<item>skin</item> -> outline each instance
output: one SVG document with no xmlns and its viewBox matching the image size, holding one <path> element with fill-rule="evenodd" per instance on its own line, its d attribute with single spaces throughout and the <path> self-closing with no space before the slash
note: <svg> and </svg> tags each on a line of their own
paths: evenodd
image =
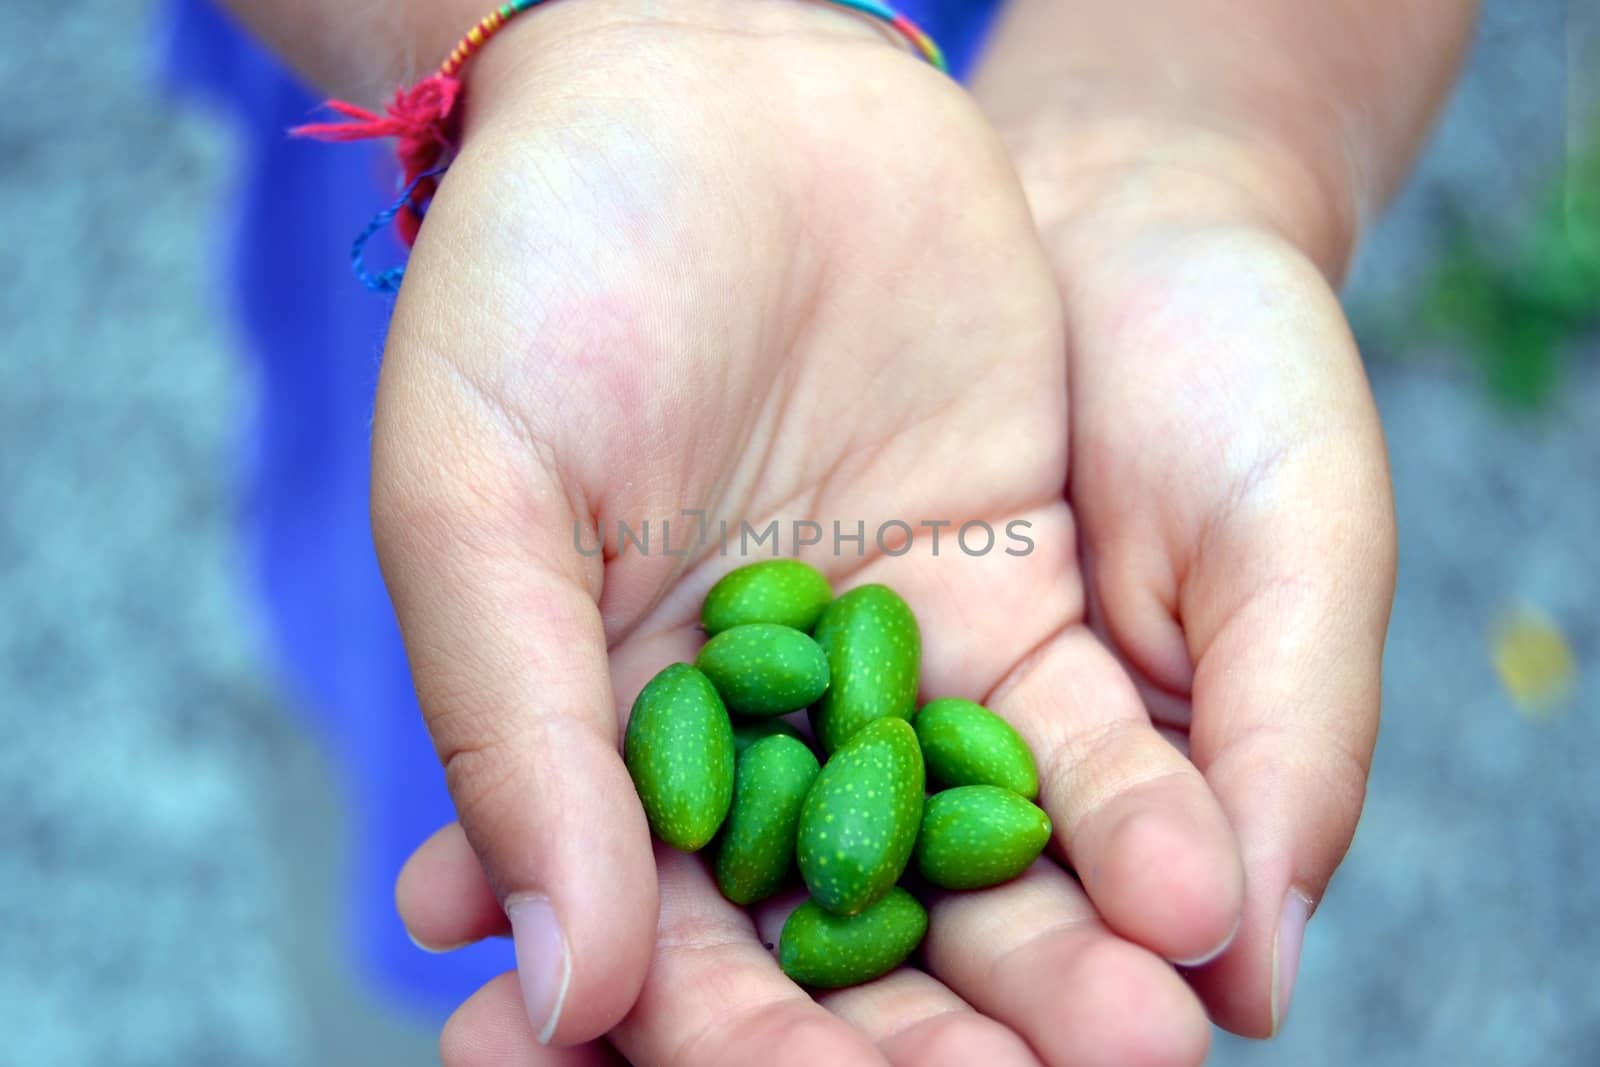
<svg viewBox="0 0 1600 1067">
<path fill-rule="evenodd" d="M 1315 19 L 1284 0 L 1198 0 L 1151 15 L 1139 4 L 1016 0 L 968 97 L 859 19 L 791 0 L 581 0 L 522 17 L 473 64 L 465 140 L 415 249 L 388 341 L 374 425 L 373 531 L 460 820 L 428 841 L 400 875 L 396 903 L 415 937 L 440 948 L 506 932 L 506 900 L 547 895 L 560 922 L 570 988 L 548 1048 L 539 1045 L 513 975 L 494 980 L 459 1010 L 442 1037 L 446 1064 L 603 1063 L 613 1047 L 635 1063 L 1199 1063 L 1207 1046 L 1206 1013 L 1241 1034 L 1270 1034 L 1286 1011 L 1294 971 L 1279 930 L 1289 895 L 1318 899 L 1358 819 L 1377 718 L 1379 661 L 1393 587 L 1393 519 L 1383 442 L 1360 362 L 1332 290 L 1362 221 L 1397 177 L 1448 77 L 1471 7 L 1445 0 L 1322 4 Z M 693 658 L 699 600 L 732 559 L 583 558 L 572 547 L 572 523 L 673 515 L 683 505 L 760 526 L 773 517 L 1028 519 L 1037 548 L 1029 557 L 932 555 L 810 557 L 838 588 L 883 581 L 907 598 L 923 627 L 922 692 L 977 699 L 1015 725 L 1037 757 L 1055 851 L 1005 887 L 934 899 L 924 967 L 813 1000 L 782 976 L 767 949 L 783 919 L 771 905 L 751 917 L 720 898 L 701 861 L 652 846 L 617 752 L 621 718 L 642 684 L 667 661 Z M 355 89 L 406 79 L 482 12 L 452 3 L 391 5 L 416 31 L 389 65 L 349 72 L 360 19 L 313 0 L 239 1 L 244 15 L 314 73 L 339 71 Z M 1216 956 L 1182 978 L 1166 962 Z"/>
<path fill-rule="evenodd" d="M 1403 178 L 1464 52 L 1477 13 L 1474 0 L 1397 0 L 1393 3 L 1205 0 L 1162 6 L 1160 19 L 1124 0 L 1011 0 L 974 80 L 974 91 L 1013 152 L 1063 295 L 1074 422 L 1071 495 L 1081 519 L 1091 630 L 1128 671 L 1147 713 L 1187 754 L 1228 816 L 1245 870 L 1240 922 L 1225 952 L 1187 975 L 1216 1023 L 1245 1036 L 1270 1037 L 1281 1025 L 1292 995 L 1299 944 L 1285 944 L 1295 897 L 1315 908 L 1356 831 L 1378 725 L 1381 653 L 1393 592 L 1396 540 L 1386 454 L 1362 367 L 1334 295 L 1361 231 Z M 1136 919 L 1096 897 L 1114 928 L 1131 933 Z M 1094 245 L 1116 233 L 1109 257 Z"/>
</svg>

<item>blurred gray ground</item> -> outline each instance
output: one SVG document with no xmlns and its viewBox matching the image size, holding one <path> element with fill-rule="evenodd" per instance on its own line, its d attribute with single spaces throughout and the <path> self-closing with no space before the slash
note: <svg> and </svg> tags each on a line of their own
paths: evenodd
<svg viewBox="0 0 1600 1067">
<path fill-rule="evenodd" d="M 435 1061 L 431 1031 L 390 1014 L 354 984 L 339 957 L 332 921 L 339 808 L 326 768 L 267 683 L 231 537 L 233 426 L 246 383 L 230 355 L 209 265 L 228 167 L 227 137 L 196 115 L 172 115 L 150 90 L 138 4 L 77 7 L 11 0 L 0 11 L 0 235 L 0 606 L 0 1065 L 400 1065 Z M 1450 352 L 1393 344 L 1387 331 L 1368 353 L 1393 452 L 1403 560 L 1384 688 L 1388 712 L 1362 832 L 1311 928 L 1291 1023 L 1275 1044 L 1218 1040 L 1217 1064 L 1600 1064 L 1600 926 L 1594 922 L 1600 839 L 1600 615 L 1600 360 L 1591 342 L 1553 411 L 1530 419 L 1504 416 Z M 1596 26 L 1596 0 L 1490 0 L 1471 70 L 1419 172 L 1365 250 L 1349 294 L 1358 323 L 1392 321 L 1412 296 L 1453 219 L 1508 238 L 1540 180 L 1559 169 L 1575 87 L 1596 84 L 1597 53 L 1580 48 L 1567 20 Z M 1565 714 L 1541 721 L 1514 712 L 1488 661 L 1489 634 L 1504 609 L 1525 601 L 1563 627 L 1580 661 L 1580 692 Z"/>
</svg>

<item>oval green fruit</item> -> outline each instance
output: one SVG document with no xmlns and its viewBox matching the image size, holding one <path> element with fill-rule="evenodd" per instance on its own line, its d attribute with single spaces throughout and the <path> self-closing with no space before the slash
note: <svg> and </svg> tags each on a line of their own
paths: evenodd
<svg viewBox="0 0 1600 1067">
<path fill-rule="evenodd" d="M 921 650 L 919 630 L 914 616 L 905 601 L 884 585 L 868 585 L 852 590 L 830 604 L 816 626 L 815 639 L 827 657 L 831 675 L 829 690 L 811 712 L 812 727 L 824 752 L 834 752 L 869 722 L 888 716 L 910 721 L 915 711 Z"/>
<path fill-rule="evenodd" d="M 922 819 L 925 777 L 921 755 L 911 726 L 899 718 L 878 719 L 861 730 L 823 766 L 805 800 L 800 819 L 797 847 L 800 872 L 814 900 L 823 908 L 837 914 L 857 914 L 881 899 L 895 884 L 909 861 Z"/>
<path fill-rule="evenodd" d="M 757 623 L 774 623 L 810 633 L 831 598 L 828 582 L 815 568 L 794 559 L 774 559 L 741 567 L 724 576 L 709 591 L 702 605 L 701 620 L 706 633 L 713 636 L 736 626 Z"/>
<path fill-rule="evenodd" d="M 921 745 L 929 778 L 948 786 L 993 785 L 1008 789 L 1030 800 L 1037 797 L 1039 788 L 1037 768 L 1028 746 L 1012 726 L 993 712 L 970 700 L 946 698 L 929 702 L 916 715 L 913 724 Z"/>
<path fill-rule="evenodd" d="M 713 838 L 727 813 L 733 792 L 734 756 L 732 729 L 725 707 L 709 679 L 689 664 L 677 663 L 662 670 L 643 688 L 633 706 L 624 739 L 624 758 L 653 832 L 664 842 L 683 851 L 697 851 Z"/>
<path fill-rule="evenodd" d="M 796 982 L 816 989 L 837 988 L 870 981 L 900 965 L 918 947 L 928 928 L 928 915 L 920 903 L 907 891 L 896 886 L 881 900 L 860 914 L 848 917 L 831 914 L 809 900 L 790 914 L 780 934 L 779 959 L 782 970 Z"/>
<path fill-rule="evenodd" d="M 783 887 L 793 868 L 800 811 L 820 766 L 815 756 L 802 741 L 777 734 L 754 743 L 737 761 L 732 805 L 723 831 L 715 868 L 716 879 L 724 895 L 735 904 L 749 905 L 769 897 Z"/>
<path fill-rule="evenodd" d="M 764 738 L 776 735 L 787 736 L 809 745 L 800 730 L 791 723 L 781 718 L 766 718 L 764 719 L 742 719 L 734 721 L 732 726 L 736 758 L 756 742 Z"/>
<path fill-rule="evenodd" d="M 829 663 L 815 640 L 792 627 L 766 623 L 736 626 L 712 638 L 700 651 L 695 666 L 711 680 L 731 712 L 743 715 L 763 716 L 780 715 L 806 707 L 823 695 L 829 685 Z"/>
<path fill-rule="evenodd" d="M 982 888 L 1006 882 L 1023 872 L 1043 850 L 1051 835 L 1051 822 L 1045 812 L 1016 793 L 989 784 L 958 787 L 937 793 L 928 798 L 915 850 L 918 869 L 929 882 L 945 888 L 961 890 Z"/>
</svg>

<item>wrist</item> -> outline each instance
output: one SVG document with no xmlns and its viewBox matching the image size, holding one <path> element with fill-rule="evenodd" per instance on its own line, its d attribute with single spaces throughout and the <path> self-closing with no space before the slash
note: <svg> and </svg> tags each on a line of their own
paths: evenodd
<svg viewBox="0 0 1600 1067">
<path fill-rule="evenodd" d="M 1344 274 L 1360 230 L 1359 193 L 1343 155 L 1312 137 L 1303 140 L 1260 124 L 1232 124 L 1144 110 L 1064 106 L 1040 109 L 1002 129 L 1047 244 L 1084 239 L 1098 247 L 1117 243 L 1153 227 L 1244 227 L 1268 232 L 1293 245 L 1335 283 Z"/>
<path fill-rule="evenodd" d="M 857 55 L 873 62 L 900 54 L 906 61 L 920 64 L 897 34 L 882 24 L 855 11 L 818 0 L 555 0 L 527 11 L 495 37 L 464 71 L 468 92 L 465 134 L 468 138 L 501 115 L 513 122 L 525 119 L 531 102 L 542 109 L 557 107 L 560 100 L 604 93 L 622 70 L 653 77 L 665 75 L 672 65 L 691 65 L 736 95 L 741 86 L 770 91 L 786 82 L 833 77 Z"/>
<path fill-rule="evenodd" d="M 817 72 L 851 62 L 850 56 L 875 61 L 898 54 L 918 63 L 901 36 L 883 24 L 856 11 L 819 0 L 554 0 L 527 10 L 493 38 L 462 72 L 468 86 L 467 135 L 493 113 L 525 114 L 530 99 L 549 105 L 564 97 L 580 97 L 602 91 L 623 69 L 648 76 L 665 76 L 672 65 L 687 65 L 712 75 L 733 96 L 742 88 L 770 90 L 788 79 L 827 76 L 808 73 L 815 59 Z"/>
<path fill-rule="evenodd" d="M 377 107 L 387 102 L 396 89 L 413 84 L 437 70 L 466 32 L 497 5 L 497 0 L 392 0 L 386 5 L 328 4 L 323 0 L 221 0 L 242 22 L 314 84 L 335 96 Z M 621 26 L 713 30 L 759 37 L 789 36 L 798 39 L 843 36 L 898 45 L 892 33 L 865 16 L 815 0 L 551 0 L 519 15 L 498 37 L 520 37 L 547 45 L 588 33 Z M 507 51 L 498 38 L 484 53 Z"/>
<path fill-rule="evenodd" d="M 549 0 L 525 12 L 517 21 L 517 32 L 523 37 L 536 37 L 546 43 L 560 43 L 594 33 L 621 29 L 663 32 L 694 32 L 744 36 L 757 40 L 768 38 L 829 40 L 841 37 L 896 42 L 895 34 L 863 14 L 822 0 Z M 485 8 L 457 27 L 443 47 L 447 50 L 471 23 L 471 19 L 482 15 L 494 0 L 450 0 L 457 7 L 465 3 L 468 9 Z"/>
<path fill-rule="evenodd" d="M 785 49 L 850 42 L 906 50 L 893 31 L 860 13 L 820 0 L 551 0 L 523 13 L 487 46 L 466 74 L 487 81 L 502 77 L 530 62 L 575 55 L 580 61 L 595 54 L 611 57 L 614 48 L 640 49 L 639 60 L 646 61 L 645 50 L 655 43 L 697 41 L 708 49 L 761 48 L 778 45 Z M 440 59 L 471 22 L 469 18 L 439 51 Z M 493 0 L 465 0 L 480 5 Z"/>
</svg>

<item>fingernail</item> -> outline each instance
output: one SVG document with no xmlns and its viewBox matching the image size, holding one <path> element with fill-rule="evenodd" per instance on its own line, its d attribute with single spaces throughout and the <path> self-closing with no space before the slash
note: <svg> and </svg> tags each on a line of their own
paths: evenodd
<svg viewBox="0 0 1600 1067">
<path fill-rule="evenodd" d="M 507 904 L 507 914 L 511 922 L 518 976 L 526 1010 L 540 1045 L 548 1044 L 557 1028 L 571 977 L 571 962 L 559 924 L 550 901 L 542 896 L 511 898 Z"/>
<path fill-rule="evenodd" d="M 460 942 L 452 945 L 438 946 L 430 945 L 423 942 L 407 928 L 406 934 L 415 947 L 428 954 L 437 955 L 449 953 L 463 947 L 470 942 Z"/>
<path fill-rule="evenodd" d="M 1237 917 L 1230 931 L 1220 943 L 1210 950 L 1190 959 L 1178 959 L 1171 961 L 1178 967 L 1188 969 L 1195 969 L 1213 962 L 1218 958 L 1230 947 L 1240 928 L 1242 921 L 1242 917 Z"/>
<path fill-rule="evenodd" d="M 1305 929 L 1310 907 L 1310 898 L 1292 887 L 1286 892 L 1274 945 L 1271 998 L 1272 1031 L 1274 1035 L 1279 1031 L 1288 1008 L 1296 981 Z"/>
</svg>

